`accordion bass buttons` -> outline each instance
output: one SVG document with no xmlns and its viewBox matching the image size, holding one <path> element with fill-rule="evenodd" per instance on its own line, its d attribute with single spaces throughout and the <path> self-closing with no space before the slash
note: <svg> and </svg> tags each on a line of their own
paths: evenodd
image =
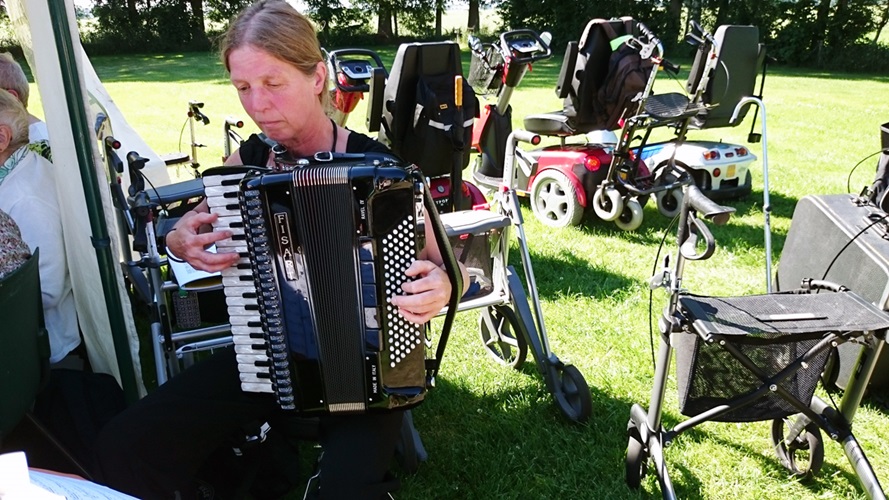
<svg viewBox="0 0 889 500">
<path fill-rule="evenodd" d="M 374 258 L 373 243 L 371 238 L 360 238 L 358 244 L 360 281 L 361 285 L 361 295 L 364 312 L 365 332 L 365 345 L 367 349 L 376 352 L 381 352 L 383 348 L 379 311 L 380 304 L 378 300 L 376 273 Z"/>
</svg>

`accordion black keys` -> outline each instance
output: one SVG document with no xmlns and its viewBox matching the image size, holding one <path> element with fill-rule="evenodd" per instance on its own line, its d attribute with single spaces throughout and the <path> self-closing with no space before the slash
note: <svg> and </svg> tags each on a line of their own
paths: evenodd
<svg viewBox="0 0 889 500">
<path fill-rule="evenodd" d="M 205 191 L 211 212 L 220 215 L 213 229 L 230 229 L 234 237 L 217 243 L 218 252 L 239 252 L 241 260 L 222 274 L 243 391 L 275 393 L 281 408 L 311 413 L 355 413 L 409 407 L 422 401 L 426 391 L 426 339 L 423 326 L 406 321 L 388 299 L 403 292 L 404 272 L 416 258 L 421 242 L 417 229 L 423 206 L 422 178 L 396 162 L 352 160 L 305 166 L 286 172 L 215 169 L 221 174 L 204 176 Z"/>
</svg>

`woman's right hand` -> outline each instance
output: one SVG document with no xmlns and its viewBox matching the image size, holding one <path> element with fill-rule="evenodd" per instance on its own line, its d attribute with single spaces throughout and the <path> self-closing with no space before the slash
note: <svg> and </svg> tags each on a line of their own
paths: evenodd
<svg viewBox="0 0 889 500">
<path fill-rule="evenodd" d="M 233 265 L 240 259 L 237 253 L 212 253 L 205 249 L 219 241 L 231 237 L 231 231 L 201 231 L 216 221 L 218 216 L 210 213 L 205 199 L 194 209 L 183 215 L 166 236 L 165 240 L 167 248 L 178 258 L 186 260 L 193 268 L 209 272 L 220 271 Z"/>
</svg>

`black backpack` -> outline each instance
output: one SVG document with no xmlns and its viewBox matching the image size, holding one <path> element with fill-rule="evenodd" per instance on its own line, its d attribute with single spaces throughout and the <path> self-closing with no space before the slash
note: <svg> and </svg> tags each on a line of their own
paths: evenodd
<svg viewBox="0 0 889 500">
<path fill-rule="evenodd" d="M 622 117 L 635 115 L 638 110 L 638 99 L 645 90 L 653 68 L 653 63 L 649 58 L 642 59 L 638 49 L 628 42 L 632 39 L 628 38 L 621 42 L 617 48 L 613 50 L 609 60 L 607 75 L 604 83 L 599 90 L 594 106 L 594 111 L 599 120 L 609 129 L 619 128 L 619 122 Z M 606 23 L 602 24 L 612 41 L 618 37 L 611 26 Z"/>
<path fill-rule="evenodd" d="M 455 101 L 455 75 L 448 73 L 432 76 L 421 76 L 417 82 L 415 107 L 412 126 L 406 129 L 400 155 L 406 160 L 417 164 L 425 174 L 432 177 L 453 174 L 455 155 L 461 155 L 460 170 L 469 163 L 473 120 L 478 114 L 478 101 L 470 85 L 464 79 L 462 85 L 463 102 L 459 108 Z"/>
</svg>

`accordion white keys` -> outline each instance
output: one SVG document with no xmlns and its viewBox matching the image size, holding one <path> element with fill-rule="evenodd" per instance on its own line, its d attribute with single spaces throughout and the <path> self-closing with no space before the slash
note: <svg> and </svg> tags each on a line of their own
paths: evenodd
<svg viewBox="0 0 889 500">
<path fill-rule="evenodd" d="M 422 241 L 417 229 L 423 206 L 422 179 L 391 156 L 386 160 L 345 160 L 301 167 L 285 173 L 247 167 L 209 169 L 203 178 L 210 211 L 219 215 L 213 230 L 229 229 L 233 236 L 216 244 L 218 252 L 237 252 L 241 257 L 237 265 L 223 271 L 223 284 L 243 391 L 274 393 L 281 407 L 305 413 L 360 413 L 410 407 L 422 401 L 427 388 L 425 327 L 406 321 L 388 299 L 401 293 L 406 270 L 416 258 Z"/>
</svg>

